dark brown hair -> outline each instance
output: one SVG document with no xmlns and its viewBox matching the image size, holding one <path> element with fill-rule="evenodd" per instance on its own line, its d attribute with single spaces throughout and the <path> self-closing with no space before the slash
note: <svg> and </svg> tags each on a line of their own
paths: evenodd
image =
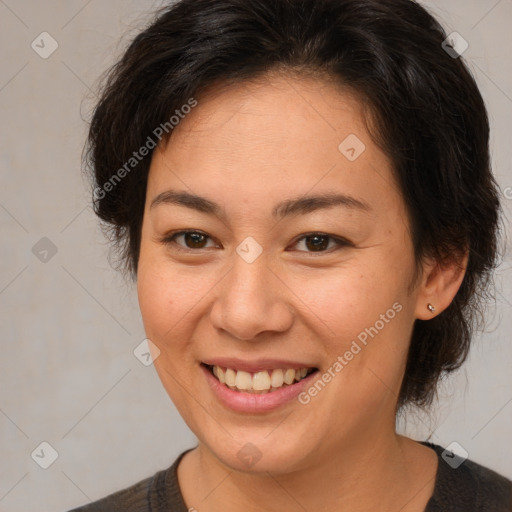
<svg viewBox="0 0 512 512">
<path fill-rule="evenodd" d="M 500 208 L 498 189 L 490 169 L 488 116 L 477 85 L 462 59 L 448 53 L 442 45 L 447 36 L 438 22 L 421 6 L 410 0 L 181 0 L 160 11 L 150 26 L 137 35 L 117 64 L 110 71 L 92 119 L 87 148 L 87 168 L 95 180 L 94 209 L 109 230 L 126 266 L 136 277 L 147 177 L 156 133 L 166 141 L 172 136 L 171 116 L 182 116 L 184 107 L 214 83 L 234 83 L 259 77 L 274 69 L 321 77 L 328 76 L 357 93 L 370 109 L 375 140 L 390 157 L 410 218 L 412 238 L 417 266 L 426 256 L 442 260 L 456 259 L 468 248 L 470 256 L 463 282 L 451 306 L 430 321 L 415 321 L 405 375 L 397 405 L 431 403 L 440 376 L 459 367 L 466 358 L 474 328 L 480 325 L 481 315 L 497 259 Z M 138 149 L 150 148 L 142 158 Z"/>
</svg>

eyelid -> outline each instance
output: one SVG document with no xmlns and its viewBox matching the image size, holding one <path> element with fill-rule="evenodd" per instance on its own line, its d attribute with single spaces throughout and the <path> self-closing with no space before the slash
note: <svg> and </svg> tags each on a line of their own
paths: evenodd
<svg viewBox="0 0 512 512">
<path fill-rule="evenodd" d="M 335 242 L 337 247 L 322 251 L 296 251 L 301 253 L 313 256 L 318 256 L 332 253 L 333 251 L 342 247 L 354 247 L 354 244 L 348 240 L 342 237 L 324 232 L 316 231 L 314 232 L 309 232 L 301 235 L 295 239 L 291 246 L 296 245 L 300 241 L 307 238 L 315 236 L 322 236 L 326 237 L 331 241 Z"/>
<path fill-rule="evenodd" d="M 193 229 L 188 229 L 168 233 L 162 238 L 161 242 L 166 245 L 173 244 L 176 246 L 178 251 L 180 251 L 192 253 L 202 251 L 206 249 L 212 249 L 207 247 L 194 249 L 195 248 L 188 248 L 176 243 L 175 240 L 178 236 L 192 233 L 196 233 L 202 235 L 220 245 L 209 235 L 201 230 Z M 296 245 L 300 241 L 307 238 L 315 236 L 323 236 L 328 237 L 330 241 L 334 241 L 338 248 L 345 247 L 354 247 L 354 244 L 348 240 L 342 237 L 330 234 L 325 232 L 316 231 L 302 234 L 293 241 L 288 247 Z M 297 252 L 314 256 L 325 254 L 329 254 L 333 252 L 333 248 L 322 251 L 297 251 Z"/>
<path fill-rule="evenodd" d="M 196 229 L 186 229 L 184 230 L 180 230 L 168 233 L 161 239 L 161 244 L 168 245 L 172 244 L 176 246 L 178 251 L 189 252 L 198 252 L 207 249 L 211 249 L 207 247 L 195 249 L 186 247 L 179 244 L 174 241 L 178 236 L 193 233 L 202 235 L 216 243 L 212 237 L 206 233 L 200 230 Z"/>
</svg>

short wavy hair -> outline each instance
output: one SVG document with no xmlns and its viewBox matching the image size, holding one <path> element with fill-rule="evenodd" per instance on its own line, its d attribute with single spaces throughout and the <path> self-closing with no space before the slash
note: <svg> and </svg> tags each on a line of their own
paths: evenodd
<svg viewBox="0 0 512 512">
<path fill-rule="evenodd" d="M 447 34 L 433 16 L 413 0 L 181 0 L 158 11 L 154 20 L 131 43 L 118 62 L 110 69 L 92 117 L 86 151 L 86 169 L 95 182 L 94 206 L 127 270 L 136 278 L 146 187 L 152 148 L 144 159 L 133 161 L 134 151 L 148 145 L 148 137 L 160 126 L 169 126 L 170 116 L 214 84 L 229 84 L 257 78 L 277 69 L 320 79 L 328 76 L 356 93 L 371 114 L 371 136 L 391 160 L 409 216 L 417 270 L 427 256 L 441 261 L 460 261 L 460 255 L 470 252 L 463 282 L 450 306 L 430 321 L 415 321 L 404 378 L 398 400 L 398 409 L 409 403 L 424 407 L 432 402 L 441 376 L 458 368 L 467 357 L 473 332 L 482 323 L 484 299 L 488 297 L 499 246 L 500 193 L 490 168 L 488 115 L 477 85 L 463 60 L 446 47 Z M 165 143 L 172 137 L 172 129 L 164 130 Z M 130 160 L 133 170 L 125 166 Z"/>
</svg>

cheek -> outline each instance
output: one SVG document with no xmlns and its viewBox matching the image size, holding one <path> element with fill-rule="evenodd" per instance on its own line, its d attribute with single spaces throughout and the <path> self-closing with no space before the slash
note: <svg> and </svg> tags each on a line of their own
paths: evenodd
<svg viewBox="0 0 512 512">
<path fill-rule="evenodd" d="M 357 330 L 372 324 L 395 302 L 399 290 L 385 284 L 377 269 L 369 270 L 367 266 L 363 270 L 359 264 L 357 267 L 332 269 L 325 273 L 311 273 L 306 277 L 297 275 L 290 278 L 290 287 L 296 296 L 300 297 L 307 308 L 305 312 L 317 326 L 323 326 L 326 335 L 345 338 L 348 333 L 357 334 Z"/>
<path fill-rule="evenodd" d="M 196 268 L 192 267 L 177 266 L 156 251 L 154 255 L 141 255 L 139 267 L 137 287 L 139 304 L 147 336 L 159 345 L 163 345 L 166 350 L 178 350 L 190 336 L 194 325 L 202 311 L 203 299 L 207 300 L 206 291 L 211 289 L 215 282 L 216 274 L 201 272 Z"/>
<path fill-rule="evenodd" d="M 185 302 L 184 281 L 177 272 L 174 272 L 168 261 L 163 258 L 159 247 L 147 239 L 143 231 L 137 276 L 137 289 L 139 305 L 145 329 L 147 336 L 160 345 L 164 340 L 165 334 L 180 317 L 180 310 Z M 179 300 L 176 299 L 179 289 Z"/>
<path fill-rule="evenodd" d="M 146 268 L 146 269 L 138 274 L 138 296 L 139 304 L 144 324 L 148 337 L 160 338 L 163 331 L 169 328 L 170 319 L 175 317 L 174 304 L 172 293 L 172 287 L 167 285 L 166 280 L 161 278 L 159 274 Z"/>
<path fill-rule="evenodd" d="M 169 273 L 169 266 L 164 263 L 159 255 L 157 248 L 145 242 L 143 238 L 139 260 L 137 280 L 137 289 L 139 305 L 146 335 L 151 341 L 157 345 L 161 352 L 161 356 L 165 356 L 174 347 L 166 341 L 173 335 L 173 326 L 183 314 L 180 310 L 181 301 L 176 300 L 176 289 L 180 287 L 179 276 Z M 164 357 L 159 357 L 156 363 L 161 363 Z M 164 360 L 170 360 L 166 356 Z"/>
<path fill-rule="evenodd" d="M 329 359 L 328 363 L 333 364 L 340 355 L 343 359 L 343 373 L 350 378 L 364 379 L 364 373 L 369 379 L 367 384 L 370 389 L 375 378 L 371 370 L 394 385 L 401 372 L 406 356 L 413 320 L 412 313 L 406 306 L 409 302 L 407 288 L 408 282 L 406 272 L 390 272 L 391 267 L 383 263 L 341 269 L 321 275 L 310 274 L 307 279 L 295 277 L 290 283 L 290 287 L 298 297 L 302 297 L 305 305 L 304 313 L 314 331 L 323 338 L 322 342 Z"/>
</svg>

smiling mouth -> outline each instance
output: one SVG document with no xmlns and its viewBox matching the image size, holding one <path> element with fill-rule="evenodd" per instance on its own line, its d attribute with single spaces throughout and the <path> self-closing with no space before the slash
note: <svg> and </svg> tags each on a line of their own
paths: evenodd
<svg viewBox="0 0 512 512">
<path fill-rule="evenodd" d="M 276 369 L 259 371 L 254 373 L 250 373 L 245 371 L 217 366 L 209 365 L 202 363 L 219 382 L 223 384 L 231 390 L 253 394 L 261 394 L 270 393 L 285 387 L 291 386 L 318 370 L 316 368 L 284 369 Z"/>
</svg>

